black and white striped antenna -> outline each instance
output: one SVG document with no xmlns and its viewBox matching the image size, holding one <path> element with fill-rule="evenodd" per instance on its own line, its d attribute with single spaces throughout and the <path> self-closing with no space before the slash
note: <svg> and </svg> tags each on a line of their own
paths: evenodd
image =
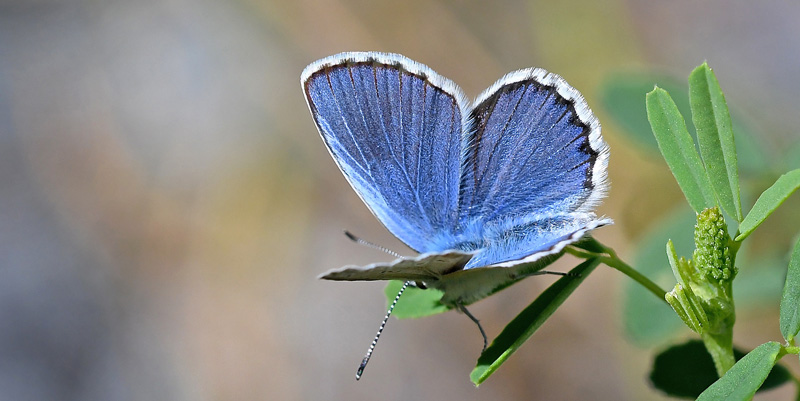
<svg viewBox="0 0 800 401">
<path fill-rule="evenodd" d="M 381 334 L 384 329 L 393 310 L 404 291 L 412 282 L 407 280 L 402 286 L 397 295 L 389 307 L 387 312 L 383 320 L 380 325 L 375 337 L 372 342 L 356 373 L 356 380 L 360 379 L 366 366 L 369 361 Z"/>
<path fill-rule="evenodd" d="M 401 257 L 401 255 L 389 249 L 384 247 L 365 240 L 357 236 L 346 230 L 343 230 L 344 234 L 351 240 L 356 243 L 375 249 L 379 250 L 396 257 Z"/>
<path fill-rule="evenodd" d="M 408 286 L 414 284 L 411 282 L 406 280 L 389 307 L 387 312 L 379 327 L 379 328 L 371 344 L 356 373 L 356 380 L 360 379 L 370 359 L 372 354 L 393 310 L 404 291 Z M 382 251 L 396 257 L 402 257 L 398 253 L 386 248 L 370 242 L 358 237 L 346 230 L 344 230 L 344 234 L 352 241 L 365 246 Z"/>
</svg>

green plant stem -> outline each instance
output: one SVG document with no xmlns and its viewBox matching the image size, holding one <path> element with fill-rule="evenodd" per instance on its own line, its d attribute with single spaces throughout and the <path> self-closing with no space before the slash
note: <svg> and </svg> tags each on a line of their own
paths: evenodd
<svg viewBox="0 0 800 401">
<path fill-rule="evenodd" d="M 794 345 L 794 338 L 787 345 L 783 345 L 779 353 L 776 358 L 776 362 L 786 355 L 800 355 L 800 347 Z M 797 376 L 790 372 L 790 378 L 795 384 L 797 388 L 797 392 L 795 396 L 795 401 L 800 401 L 800 380 Z"/>
<path fill-rule="evenodd" d="M 800 354 L 800 347 L 791 345 L 793 346 L 784 346 L 781 352 L 782 355 L 791 354 L 796 355 Z"/>
<path fill-rule="evenodd" d="M 620 259 L 613 257 L 599 257 L 601 262 L 619 271 L 628 276 L 643 286 L 660 299 L 666 303 L 665 297 L 666 291 L 648 278 L 640 273 Z"/>
<path fill-rule="evenodd" d="M 637 271 L 619 258 L 614 250 L 594 240 L 595 243 L 601 247 L 608 256 L 571 247 L 566 247 L 566 252 L 578 257 L 587 258 L 596 257 L 603 263 L 621 272 L 631 278 L 638 283 L 643 286 L 660 299 L 666 303 L 665 295 L 666 291 L 648 278 Z"/>
<path fill-rule="evenodd" d="M 712 357 L 718 376 L 721 377 L 736 363 L 733 353 L 732 344 L 732 337 L 729 335 L 720 335 L 716 336 L 709 333 L 703 333 L 701 336 L 707 350 Z"/>
</svg>

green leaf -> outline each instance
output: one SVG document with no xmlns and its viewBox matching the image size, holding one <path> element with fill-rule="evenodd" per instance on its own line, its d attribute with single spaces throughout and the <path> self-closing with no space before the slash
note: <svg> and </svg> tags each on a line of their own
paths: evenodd
<svg viewBox="0 0 800 401">
<path fill-rule="evenodd" d="M 682 269 L 679 265 L 680 259 L 677 254 L 673 241 L 670 238 L 667 242 L 666 251 L 668 260 L 674 276 L 679 284 L 685 287 L 691 282 L 689 274 L 686 269 Z"/>
<path fill-rule="evenodd" d="M 477 365 L 473 370 L 470 376 L 471 380 L 476 386 L 482 383 L 498 369 L 556 310 L 596 267 L 599 263 L 599 259 L 593 258 L 583 262 L 571 270 L 569 275 L 562 277 L 545 290 L 541 295 L 510 322 L 478 359 Z"/>
<path fill-rule="evenodd" d="M 669 94 L 663 89 L 657 87 L 646 96 L 647 115 L 662 154 L 692 208 L 698 213 L 705 209 L 716 205 L 716 200 L 707 173 L 697 152 L 693 141 L 688 132 L 683 118 Z"/>
<path fill-rule="evenodd" d="M 777 361 L 781 346 L 778 342 L 769 342 L 759 346 L 741 359 L 721 378 L 700 394 L 697 401 L 724 400 L 750 400 L 765 380 Z"/>
<path fill-rule="evenodd" d="M 800 168 L 789 172 L 783 175 L 769 188 L 760 195 L 753 207 L 741 223 L 739 227 L 740 234 L 734 240 L 741 241 L 748 236 L 796 190 L 800 187 Z"/>
<path fill-rule="evenodd" d="M 667 302 L 686 325 L 693 331 L 701 335 L 705 334 L 709 325 L 708 316 L 703 308 L 701 302 L 693 292 L 690 286 L 684 286 L 678 283 L 673 290 L 665 294 L 665 298 Z"/>
<path fill-rule="evenodd" d="M 713 72 L 705 62 L 689 75 L 690 96 L 693 122 L 696 128 L 699 147 L 711 184 L 723 209 L 727 213 L 741 222 L 742 214 L 739 190 L 738 165 L 737 156 L 730 114 L 723 93 Z"/>
<path fill-rule="evenodd" d="M 650 376 L 651 383 L 658 389 L 670 396 L 694 399 L 718 379 L 713 360 L 701 341 L 694 339 L 681 344 L 673 346 L 659 353 L 655 358 Z M 775 365 L 759 391 L 777 387 L 789 381 L 791 376 L 787 369 L 780 365 Z M 734 349 L 734 354 L 737 361 L 746 354 L 738 349 Z"/>
<path fill-rule="evenodd" d="M 607 251 L 605 247 L 590 235 L 587 235 L 578 241 L 570 245 L 570 246 L 585 250 L 590 252 L 597 253 L 603 253 Z"/>
<path fill-rule="evenodd" d="M 630 140 L 639 144 L 644 151 L 658 152 L 658 146 L 647 119 L 645 102 L 642 101 L 646 93 L 652 90 L 654 83 L 674 96 L 674 100 L 681 114 L 685 116 L 690 115 L 688 89 L 685 84 L 669 76 L 651 73 L 626 72 L 613 74 L 606 79 L 600 89 L 600 103 L 611 119 L 621 128 L 620 133 Z M 763 141 L 759 137 L 737 114 L 736 109 L 731 109 L 731 116 L 737 151 L 739 169 L 742 173 L 761 174 L 767 171 L 771 164 L 767 159 Z M 696 139 L 694 125 L 687 126 L 691 136 Z M 798 155 L 800 152 L 794 153 L 789 152 L 788 155 Z M 799 164 L 789 168 L 800 168 Z M 797 156 L 790 160 L 800 160 Z"/>
<path fill-rule="evenodd" d="M 694 245 L 692 233 L 696 218 L 695 213 L 682 204 L 678 209 L 659 220 L 649 232 L 637 243 L 632 265 L 643 274 L 650 278 L 663 287 L 670 288 L 676 284 L 663 246 L 671 238 L 678 255 L 691 255 Z M 685 326 L 671 308 L 641 286 L 631 280 L 624 282 L 624 302 L 623 315 L 626 334 L 635 343 L 640 346 L 651 346 L 655 344 L 662 344 Z"/>
<path fill-rule="evenodd" d="M 800 332 L 800 238 L 795 244 L 789 264 L 785 284 L 782 295 L 780 306 L 780 328 L 784 338 L 789 342 Z"/>
<path fill-rule="evenodd" d="M 445 312 L 450 309 L 439 301 L 444 293 L 434 289 L 422 289 L 410 286 L 405 290 L 401 300 L 396 305 L 392 313 L 397 319 L 424 317 Z M 385 289 L 385 294 L 389 304 L 393 301 L 403 284 L 403 282 L 398 280 L 391 280 L 387 285 Z"/>
</svg>

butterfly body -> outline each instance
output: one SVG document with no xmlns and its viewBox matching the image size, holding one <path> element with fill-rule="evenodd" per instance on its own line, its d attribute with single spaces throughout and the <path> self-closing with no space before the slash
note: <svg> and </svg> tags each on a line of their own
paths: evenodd
<svg viewBox="0 0 800 401">
<path fill-rule="evenodd" d="M 581 95 L 560 77 L 540 69 L 519 70 L 505 75 L 470 104 L 457 85 L 421 64 L 396 54 L 358 52 L 338 54 L 310 64 L 300 78 L 310 110 L 325 144 L 347 180 L 371 211 L 393 234 L 421 255 L 362 267 L 348 266 L 324 274 L 322 278 L 336 280 L 412 280 L 446 292 L 442 300 L 446 305 L 469 304 L 536 271 L 592 229 L 612 223 L 592 213 L 607 191 L 608 149 L 600 134 L 600 126 Z"/>
</svg>

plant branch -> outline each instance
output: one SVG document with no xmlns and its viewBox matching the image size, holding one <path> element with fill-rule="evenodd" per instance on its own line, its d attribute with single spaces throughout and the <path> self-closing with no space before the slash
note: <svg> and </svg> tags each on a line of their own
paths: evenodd
<svg viewBox="0 0 800 401">
<path fill-rule="evenodd" d="M 594 257 L 598 258 L 601 262 L 623 273 L 647 289 L 661 300 L 666 303 L 665 296 L 666 292 L 657 284 L 639 272 L 619 258 L 614 250 L 602 244 L 592 237 L 589 241 L 593 241 L 593 245 L 600 247 L 606 255 L 581 249 L 571 246 L 565 248 L 566 252 L 578 257 L 587 259 Z"/>
</svg>

